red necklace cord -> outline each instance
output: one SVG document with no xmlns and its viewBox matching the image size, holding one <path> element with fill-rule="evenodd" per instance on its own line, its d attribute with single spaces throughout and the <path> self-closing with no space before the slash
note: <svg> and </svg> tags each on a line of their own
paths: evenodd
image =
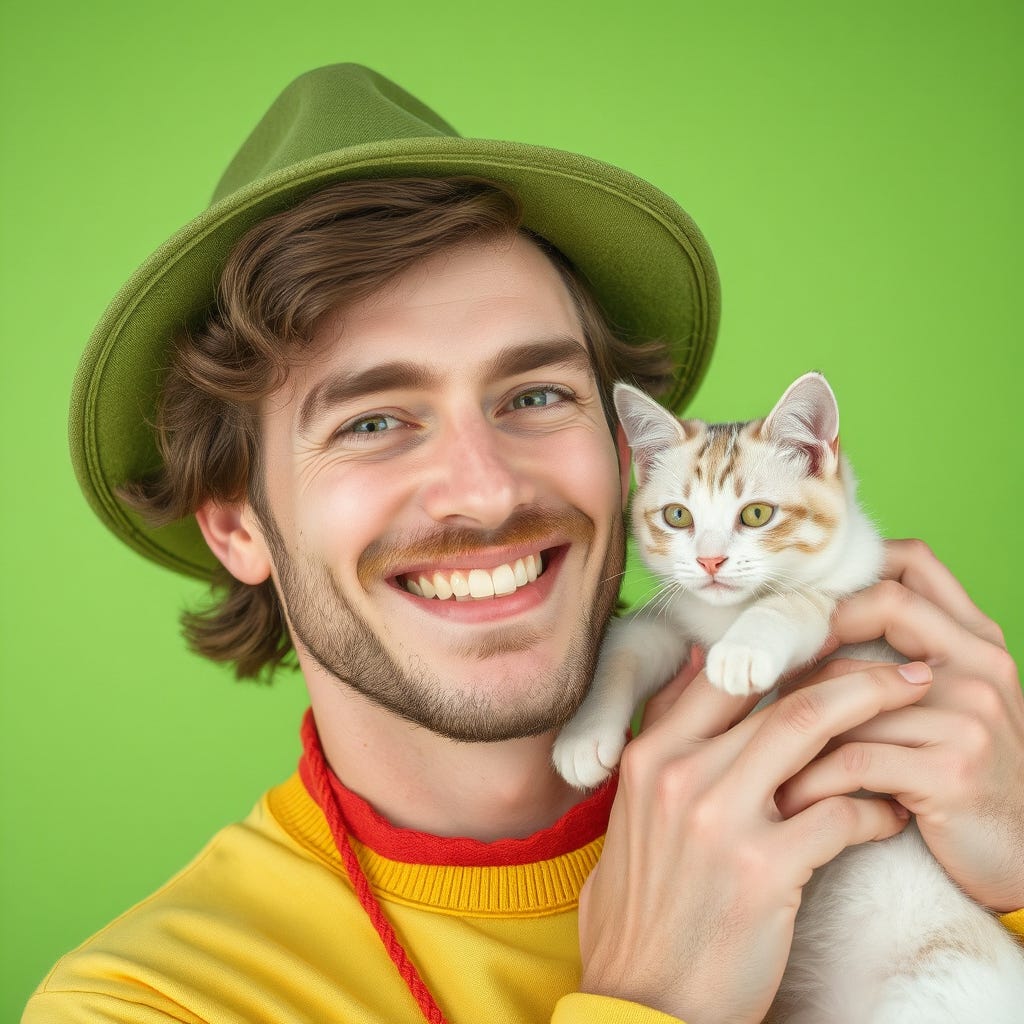
<svg viewBox="0 0 1024 1024">
<path fill-rule="evenodd" d="M 311 714 L 303 721 L 304 745 L 307 751 L 316 751 L 316 755 L 305 758 L 315 790 L 315 799 L 323 811 L 343 862 L 361 905 L 375 928 L 385 948 L 429 1024 L 448 1024 L 435 1000 L 402 945 L 373 891 L 352 846 L 341 808 L 331 784 L 326 763 L 319 746 L 319 742 Z"/>
</svg>

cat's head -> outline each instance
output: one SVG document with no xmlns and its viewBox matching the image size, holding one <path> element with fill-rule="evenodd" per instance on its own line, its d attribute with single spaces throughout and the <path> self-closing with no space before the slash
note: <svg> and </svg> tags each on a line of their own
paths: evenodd
<svg viewBox="0 0 1024 1024">
<path fill-rule="evenodd" d="M 658 577 L 670 580 L 715 605 L 729 605 L 771 592 L 819 582 L 842 538 L 852 501 L 852 485 L 838 447 L 839 415 L 834 394 L 822 374 L 809 373 L 794 381 L 766 418 L 745 423 L 709 424 L 699 420 L 679 420 L 644 393 L 626 384 L 615 385 L 615 405 L 632 452 L 638 485 L 632 507 L 633 529 L 642 558 Z"/>
</svg>

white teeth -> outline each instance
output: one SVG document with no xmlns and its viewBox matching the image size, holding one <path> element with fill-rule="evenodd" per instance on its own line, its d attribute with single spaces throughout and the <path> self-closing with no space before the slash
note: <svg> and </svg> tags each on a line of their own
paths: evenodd
<svg viewBox="0 0 1024 1024">
<path fill-rule="evenodd" d="M 451 573 L 450 580 L 450 584 L 453 592 L 456 598 L 468 597 L 471 593 L 467 577 L 461 572 L 457 570 Z"/>
<path fill-rule="evenodd" d="M 474 598 L 480 599 L 494 596 L 494 588 L 490 572 L 480 569 L 474 569 L 469 572 L 468 581 L 470 591 L 470 595 Z"/>
<path fill-rule="evenodd" d="M 516 589 L 515 575 L 512 568 L 508 565 L 504 564 L 495 569 L 489 576 L 492 584 L 493 593 L 497 596 L 501 596 L 513 593 Z"/>
<path fill-rule="evenodd" d="M 453 597 L 457 600 L 481 599 L 512 594 L 518 589 L 536 580 L 543 570 L 540 554 L 530 554 L 511 563 L 505 563 L 493 569 L 454 570 L 449 573 L 435 572 L 431 575 L 421 574 L 404 578 L 404 587 L 415 596 L 431 599 L 449 600 Z"/>
</svg>

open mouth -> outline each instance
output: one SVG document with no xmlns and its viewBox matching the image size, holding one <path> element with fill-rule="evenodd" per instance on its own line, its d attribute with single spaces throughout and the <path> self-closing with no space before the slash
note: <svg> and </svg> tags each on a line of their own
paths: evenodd
<svg viewBox="0 0 1024 1024">
<path fill-rule="evenodd" d="M 465 568 L 400 574 L 395 578 L 398 586 L 416 596 L 429 599 L 462 601 L 483 600 L 510 595 L 534 582 L 544 573 L 547 563 L 544 552 L 536 552 L 492 568 Z"/>
</svg>

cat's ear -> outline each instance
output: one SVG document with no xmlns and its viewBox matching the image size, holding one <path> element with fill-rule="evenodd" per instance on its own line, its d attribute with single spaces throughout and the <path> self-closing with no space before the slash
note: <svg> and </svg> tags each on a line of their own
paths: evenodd
<svg viewBox="0 0 1024 1024">
<path fill-rule="evenodd" d="M 646 478 L 651 466 L 658 454 L 686 439 L 685 431 L 676 417 L 644 392 L 630 385 L 619 382 L 614 385 L 613 398 L 619 419 L 633 454 L 634 464 L 638 478 L 642 483 Z"/>
<path fill-rule="evenodd" d="M 811 474 L 820 476 L 834 471 L 837 462 L 839 427 L 839 412 L 835 396 L 825 377 L 819 373 L 812 372 L 804 375 L 791 384 L 766 419 L 761 429 L 762 434 L 770 440 L 803 453 L 809 460 Z"/>
</svg>

